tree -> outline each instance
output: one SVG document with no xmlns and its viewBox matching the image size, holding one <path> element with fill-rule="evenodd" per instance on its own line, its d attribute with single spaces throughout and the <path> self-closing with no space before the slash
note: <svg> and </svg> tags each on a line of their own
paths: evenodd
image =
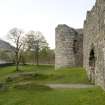
<svg viewBox="0 0 105 105">
<path fill-rule="evenodd" d="M 21 55 L 20 57 L 21 53 L 21 48 L 22 48 L 24 44 L 23 31 L 22 30 L 17 28 L 15 28 L 11 29 L 8 33 L 8 37 L 13 44 L 14 44 L 15 48 L 14 52 L 15 54 L 15 59 L 16 67 L 16 71 L 19 71 L 19 65 L 20 59 Z"/>
<path fill-rule="evenodd" d="M 29 31 L 26 35 L 27 39 L 26 37 L 27 41 L 27 47 L 29 50 L 34 52 L 34 64 L 36 59 L 36 65 L 39 65 L 39 53 L 43 48 L 48 47 L 48 45 L 44 37 L 41 32 L 37 31 L 36 32 L 34 31 Z"/>
<path fill-rule="evenodd" d="M 39 56 L 40 54 L 39 58 L 40 56 L 40 62 L 44 64 L 54 64 L 55 59 L 55 55 L 54 50 L 53 50 L 48 47 L 49 48 L 44 48 L 41 50 Z"/>
</svg>

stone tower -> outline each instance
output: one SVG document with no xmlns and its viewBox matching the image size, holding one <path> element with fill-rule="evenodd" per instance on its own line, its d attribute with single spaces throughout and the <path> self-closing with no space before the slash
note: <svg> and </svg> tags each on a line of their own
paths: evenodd
<svg viewBox="0 0 105 105">
<path fill-rule="evenodd" d="M 83 34 L 82 29 L 76 29 L 78 30 L 68 27 L 69 26 L 62 24 L 64 25 L 58 25 L 56 29 L 55 30 L 56 38 L 56 42 L 55 57 L 55 68 L 70 67 L 82 66 L 83 64 L 83 54 L 82 56 L 83 52 L 82 53 L 83 45 Z"/>
</svg>

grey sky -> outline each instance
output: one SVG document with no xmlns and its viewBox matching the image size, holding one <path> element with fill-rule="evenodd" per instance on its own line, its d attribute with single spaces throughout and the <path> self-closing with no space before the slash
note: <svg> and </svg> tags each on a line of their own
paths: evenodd
<svg viewBox="0 0 105 105">
<path fill-rule="evenodd" d="M 47 40 L 50 45 L 51 48 L 54 48 L 55 34 L 55 27 L 59 24 L 66 24 L 72 27 L 76 28 L 80 28 L 83 26 L 83 22 L 86 16 L 86 11 L 91 9 L 94 4 L 95 4 L 95 0 L 0 0 L 0 38 L 7 40 L 6 39 L 6 35 L 9 30 L 14 27 L 22 28 L 25 31 L 33 30 L 37 31 L 37 30 L 41 31 Z"/>
</svg>

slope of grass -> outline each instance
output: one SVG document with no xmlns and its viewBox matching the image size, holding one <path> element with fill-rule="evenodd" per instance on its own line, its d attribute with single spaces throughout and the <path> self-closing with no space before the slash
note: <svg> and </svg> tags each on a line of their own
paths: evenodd
<svg viewBox="0 0 105 105">
<path fill-rule="evenodd" d="M 38 66 L 30 65 L 26 65 L 24 66 L 20 66 L 20 72 L 18 73 L 26 72 L 32 72 L 36 74 L 35 77 L 34 79 L 34 77 L 26 79 L 27 82 L 28 80 L 31 81 L 31 80 L 35 82 L 46 83 L 89 83 L 85 70 L 82 68 L 67 68 L 56 70 L 55 71 L 54 66 L 47 65 L 45 66 L 46 65 L 41 65 L 37 67 Z M 10 67 L 6 67 L 0 68 L 0 80 L 4 80 L 8 75 L 16 75 L 17 73 L 16 71 L 15 73 L 15 66 L 8 66 Z M 24 81 L 25 79 L 23 78 Z M 21 80 L 22 82 L 22 79 L 20 79 Z"/>
<path fill-rule="evenodd" d="M 22 72 L 35 72 L 39 71 L 44 72 L 49 71 L 49 69 L 52 70 L 54 70 L 54 68 L 55 67 L 51 66 L 47 65 L 49 66 L 45 65 L 47 66 L 42 65 L 38 66 L 38 67 L 34 65 L 23 65 L 25 66 L 21 66 L 19 67 L 20 71 L 19 70 L 20 74 Z M 12 74 L 16 74 L 17 72 L 16 71 L 16 67 L 14 66 L 6 66 L 4 67 L 0 67 L 0 80 L 4 80 L 5 77 Z"/>
</svg>

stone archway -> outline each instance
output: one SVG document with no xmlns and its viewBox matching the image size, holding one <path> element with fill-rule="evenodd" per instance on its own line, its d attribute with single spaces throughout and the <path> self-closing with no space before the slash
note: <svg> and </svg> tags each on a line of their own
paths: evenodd
<svg viewBox="0 0 105 105">
<path fill-rule="evenodd" d="M 95 83 L 95 61 L 96 63 L 95 58 L 95 54 L 94 49 L 93 47 L 90 51 L 89 58 L 89 62 L 90 74 L 90 81 L 93 83 Z"/>
</svg>

